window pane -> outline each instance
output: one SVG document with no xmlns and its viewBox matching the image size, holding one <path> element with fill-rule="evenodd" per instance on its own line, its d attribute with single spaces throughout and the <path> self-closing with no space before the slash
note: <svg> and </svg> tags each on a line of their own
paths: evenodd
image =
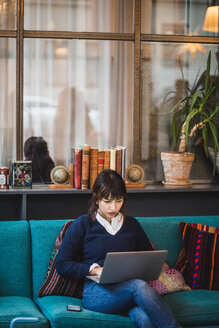
<svg viewBox="0 0 219 328">
<path fill-rule="evenodd" d="M 0 3 L 0 29 L 3 30 L 15 30 L 16 28 L 16 0 L 1 0 Z"/>
<path fill-rule="evenodd" d="M 219 6 L 215 7 L 216 12 L 214 14 L 216 17 L 213 23 L 213 14 L 212 12 L 208 14 L 208 22 L 204 23 L 206 12 L 209 5 L 209 0 L 197 0 L 193 1 L 179 0 L 159 0 L 155 1 L 149 0 L 142 0 L 142 33 L 155 34 L 185 35 L 204 36 L 213 36 L 218 37 L 218 28 L 219 24 L 218 19 Z"/>
<path fill-rule="evenodd" d="M 12 159 L 16 159 L 16 138 L 16 130 L 15 107 L 15 100 L 16 84 L 15 80 L 16 70 L 15 63 L 16 45 L 16 41 L 12 39 L 1 38 L 0 41 L 0 100 L 0 165 L 9 167 L 10 162 Z"/>
<path fill-rule="evenodd" d="M 132 112 L 133 102 L 132 95 L 133 73 L 133 42 L 75 40 L 65 40 L 25 39 L 24 44 L 25 53 L 24 58 L 24 140 L 32 135 L 42 136 L 47 140 L 51 155 L 57 164 L 69 165 L 70 159 L 70 148 L 80 146 L 86 143 L 94 147 L 105 149 L 110 146 L 123 145 L 129 148 L 127 152 L 131 155 L 132 133 Z"/>
<path fill-rule="evenodd" d="M 24 23 L 25 29 L 34 30 L 55 30 L 62 31 L 85 32 L 107 32 L 130 33 L 134 31 L 134 0 L 57 0 L 25 0 L 25 12 Z"/>
<path fill-rule="evenodd" d="M 142 45 L 141 66 L 141 103 L 140 107 L 142 119 L 139 129 L 140 141 L 140 161 L 146 172 L 146 178 L 150 181 L 161 181 L 164 179 L 162 166 L 159 154 L 163 151 L 173 151 L 173 142 L 171 132 L 171 116 L 169 112 L 171 107 L 177 102 L 184 93 L 186 88 L 193 88 L 198 79 L 206 68 L 208 54 L 211 49 L 212 56 L 211 75 L 213 77 L 217 64 L 218 49 L 216 45 L 205 44 L 201 45 L 196 45 L 196 54 L 189 51 L 190 46 L 192 50 L 192 44 L 172 43 L 165 43 L 161 44 L 144 42 Z M 206 160 L 199 133 L 196 133 L 196 138 L 191 141 L 190 148 L 195 154 L 195 161 L 192 168 L 191 179 L 203 182 L 212 179 L 212 166 L 209 159 Z M 168 102 L 163 105 L 164 97 L 168 95 Z M 218 94 L 216 98 L 212 98 L 212 102 L 218 101 Z M 181 67 L 183 72 L 184 78 L 182 77 Z M 204 83 L 202 78 L 201 83 Z"/>
</svg>

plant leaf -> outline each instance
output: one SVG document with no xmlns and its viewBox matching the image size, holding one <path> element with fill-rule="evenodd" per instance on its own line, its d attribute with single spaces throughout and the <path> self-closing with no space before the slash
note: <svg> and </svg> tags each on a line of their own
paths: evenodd
<svg viewBox="0 0 219 328">
<path fill-rule="evenodd" d="M 210 121 L 208 122 L 211 132 L 212 136 L 214 140 L 214 143 L 216 151 L 219 151 L 219 145 L 218 140 L 217 129 L 215 125 L 212 121 Z"/>
<path fill-rule="evenodd" d="M 205 91 L 207 91 L 209 82 L 209 78 L 211 65 L 211 51 L 209 51 L 207 62 L 206 78 L 205 79 Z"/>
<path fill-rule="evenodd" d="M 217 133 L 217 129 L 215 125 L 212 121 L 207 122 L 209 123 L 209 128 L 210 126 L 211 133 L 213 137 L 214 143 L 214 154 L 213 171 L 213 175 L 214 175 L 216 170 L 216 166 L 217 152 L 219 152 L 219 146 Z"/>
</svg>

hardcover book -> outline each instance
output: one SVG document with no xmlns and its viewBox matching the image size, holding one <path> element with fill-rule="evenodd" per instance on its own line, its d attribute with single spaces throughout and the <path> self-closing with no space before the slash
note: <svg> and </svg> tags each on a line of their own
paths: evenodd
<svg viewBox="0 0 219 328">
<path fill-rule="evenodd" d="M 12 188 L 32 188 L 32 161 L 12 161 Z"/>
<path fill-rule="evenodd" d="M 122 175 L 122 149 L 120 148 L 116 148 L 116 167 L 115 169 L 118 174 Z"/>
<path fill-rule="evenodd" d="M 126 147 L 122 146 L 118 146 L 115 148 L 123 150 L 122 151 L 122 158 L 121 163 L 122 161 L 121 174 L 122 178 L 125 179 L 125 175 L 126 163 Z"/>
<path fill-rule="evenodd" d="M 116 152 L 115 148 L 111 148 L 110 151 L 110 168 L 111 170 L 115 170 L 116 168 Z"/>
<path fill-rule="evenodd" d="M 88 189 L 89 181 L 89 173 L 90 155 L 90 147 L 89 145 L 85 145 L 83 146 L 82 157 L 82 179 L 81 186 L 83 190 Z"/>
<path fill-rule="evenodd" d="M 95 181 L 98 174 L 98 149 L 95 148 L 91 148 L 90 151 L 90 171 L 89 184 L 89 188 L 93 188 L 94 181 Z"/>
<path fill-rule="evenodd" d="M 104 162 L 105 152 L 103 150 L 99 150 L 98 155 L 98 175 L 104 168 Z"/>
<path fill-rule="evenodd" d="M 105 150 L 104 163 L 104 169 L 110 169 L 110 150 Z"/>
<path fill-rule="evenodd" d="M 73 170 L 74 182 L 73 184 L 75 189 L 81 189 L 81 183 L 82 165 L 82 149 L 80 148 L 73 148 L 72 151 L 72 156 Z"/>
</svg>

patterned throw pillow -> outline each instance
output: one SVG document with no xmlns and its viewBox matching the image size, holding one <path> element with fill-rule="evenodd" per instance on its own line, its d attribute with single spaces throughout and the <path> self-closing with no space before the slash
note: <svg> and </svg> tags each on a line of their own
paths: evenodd
<svg viewBox="0 0 219 328">
<path fill-rule="evenodd" d="M 184 279 L 181 273 L 177 270 L 175 268 L 171 269 L 168 264 L 168 263 L 165 262 L 162 269 L 161 273 L 158 279 L 153 281 L 149 281 L 148 284 L 161 295 L 180 291 L 191 290 L 191 288 L 186 284 Z M 154 244 L 150 241 L 151 245 L 154 250 L 156 250 L 156 248 Z"/>
<path fill-rule="evenodd" d="M 73 221 L 67 221 L 63 226 L 57 238 L 56 239 L 49 263 L 46 278 L 39 291 L 38 295 L 40 297 L 52 295 L 56 295 L 69 296 L 78 298 L 82 298 L 83 281 L 72 279 L 62 276 L 57 273 L 55 268 L 56 264 L 56 260 L 57 254 L 65 234 L 70 225 Z"/>
<path fill-rule="evenodd" d="M 183 277 L 181 273 L 175 269 L 170 269 L 168 264 L 166 262 L 163 267 L 162 271 L 158 279 L 159 280 L 149 281 L 149 285 L 154 289 L 161 295 L 180 291 L 191 290 L 191 289 L 185 282 Z"/>
<path fill-rule="evenodd" d="M 176 262 L 175 268 L 180 271 L 183 275 L 187 284 L 193 289 L 208 289 L 219 290 L 219 237 L 218 239 L 219 232 L 219 228 L 212 227 L 204 225 L 193 223 L 187 223 L 183 221 L 179 224 L 182 234 L 182 238 L 184 246 L 180 252 L 178 258 Z"/>
</svg>

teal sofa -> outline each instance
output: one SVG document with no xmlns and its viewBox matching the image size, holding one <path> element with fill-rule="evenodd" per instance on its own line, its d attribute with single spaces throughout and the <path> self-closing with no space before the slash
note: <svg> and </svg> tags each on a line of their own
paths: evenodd
<svg viewBox="0 0 219 328">
<path fill-rule="evenodd" d="M 81 300 L 63 296 L 52 296 L 38 297 L 38 290 L 44 281 L 55 240 L 65 221 L 61 220 L 32 220 L 28 221 L 4 221 L 0 222 L 1 237 L 0 242 L 1 251 L 0 256 L 0 328 L 9 328 L 11 320 L 16 317 L 37 318 L 36 322 L 15 322 L 14 328 L 50 328 L 85 328 L 122 328 L 135 327 L 130 319 L 125 316 L 103 314 L 85 310 Z M 196 290 L 172 293 L 163 296 L 165 302 L 167 302 L 183 327 L 210 328 L 219 328 L 219 291 Z M 179 223 L 182 219 L 189 222 L 197 222 L 213 226 L 219 227 L 219 216 L 206 217 L 153 217 L 137 218 L 156 247 L 162 249 L 168 249 L 168 256 L 167 260 L 170 266 L 173 267 L 182 245 Z M 67 304 L 81 305 L 83 312 L 67 312 Z"/>
</svg>

